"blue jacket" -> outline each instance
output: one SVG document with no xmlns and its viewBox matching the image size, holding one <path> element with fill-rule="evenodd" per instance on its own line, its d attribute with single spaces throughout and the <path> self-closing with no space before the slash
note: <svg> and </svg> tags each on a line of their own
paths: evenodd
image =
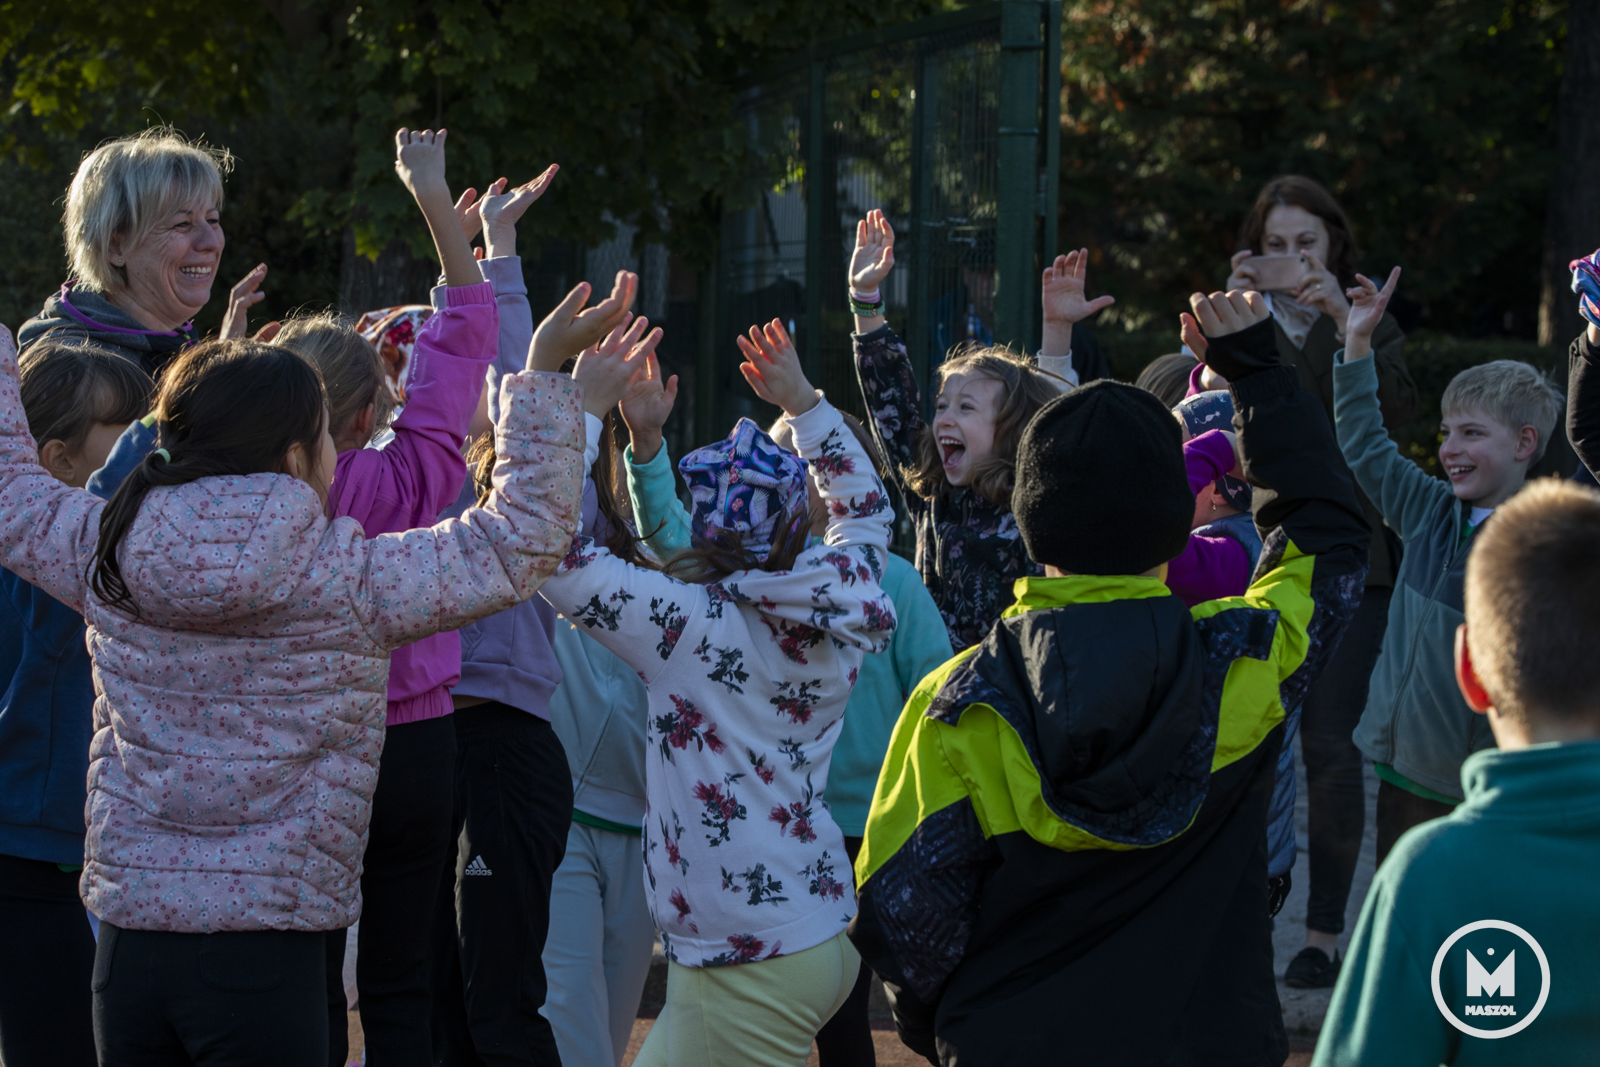
<svg viewBox="0 0 1600 1067">
<path fill-rule="evenodd" d="M 94 688 L 83 617 L 9 571 L 0 569 L 0 587 L 4 593 L 0 616 L 0 680 L 6 684 L 0 699 L 0 854 L 76 867 L 83 863 L 89 746 L 93 735 Z M 89 490 L 107 499 L 128 471 L 141 460 L 154 440 L 154 431 L 136 421 L 118 442 L 106 464 L 88 483 Z"/>
</svg>

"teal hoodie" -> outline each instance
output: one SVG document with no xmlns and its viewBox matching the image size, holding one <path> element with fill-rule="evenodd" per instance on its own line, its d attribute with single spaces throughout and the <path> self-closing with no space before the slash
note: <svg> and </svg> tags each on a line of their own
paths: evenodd
<svg viewBox="0 0 1600 1067">
<path fill-rule="evenodd" d="M 887 651 L 866 655 L 848 701 L 837 741 L 832 753 L 825 799 L 833 819 L 847 837 L 862 837 L 881 767 L 902 709 L 919 682 L 953 655 L 944 620 L 915 567 L 902 557 L 889 552 L 881 586 L 893 601 L 899 621 Z M 647 464 L 634 464 L 630 445 L 625 453 L 630 499 L 641 531 L 661 529 L 646 543 L 663 560 L 690 546 L 690 518 L 676 495 L 673 469 L 664 445 Z"/>
<path fill-rule="evenodd" d="M 1456 498 L 1449 484 L 1428 474 L 1404 456 L 1382 426 L 1375 361 L 1369 358 L 1334 366 L 1334 406 L 1338 444 L 1359 485 L 1403 542 L 1404 554 L 1396 579 L 1380 656 L 1372 676 L 1366 706 L 1352 739 L 1364 755 L 1415 783 L 1452 800 L 1461 798 L 1460 769 L 1470 754 L 1495 745 L 1486 721 L 1466 705 L 1455 682 L 1453 652 L 1456 628 L 1464 621 L 1463 594 L 1466 562 L 1473 539 L 1463 530 L 1470 505 Z"/>
<path fill-rule="evenodd" d="M 1449 815 L 1406 832 L 1378 872 L 1363 909 L 1318 1042 L 1312 1067 L 1538 1065 L 1593 1063 L 1600 1059 L 1600 911 L 1593 902 L 1600 879 L 1600 741 L 1479 752 L 1467 760 L 1461 774 L 1466 800 Z M 1438 959 L 1440 998 L 1461 1023 L 1489 1032 L 1527 1022 L 1519 1033 L 1497 1038 L 1468 1035 L 1447 1020 L 1435 1000 L 1431 975 Z M 1470 931 L 1443 949 L 1461 927 L 1485 920 L 1511 924 L 1528 933 L 1545 956 L 1549 980 L 1531 943 L 1504 928 Z"/>
</svg>

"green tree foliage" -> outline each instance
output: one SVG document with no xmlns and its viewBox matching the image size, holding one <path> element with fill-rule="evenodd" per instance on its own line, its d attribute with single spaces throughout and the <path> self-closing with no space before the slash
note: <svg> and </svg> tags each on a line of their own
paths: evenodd
<svg viewBox="0 0 1600 1067">
<path fill-rule="evenodd" d="M 1323 181 L 1344 204 L 1363 248 L 1362 265 L 1373 272 L 1401 262 L 1407 270 L 1401 296 L 1419 304 L 1431 326 L 1461 333 L 1509 311 L 1528 312 L 1537 304 L 1545 197 L 1554 166 L 1554 113 L 1567 6 L 1553 0 L 1353 0 L 1068 0 L 1064 16 L 1063 247 L 1082 243 L 1096 250 L 1096 282 L 1119 297 L 1104 326 L 1171 328 L 1187 292 L 1221 286 L 1240 222 L 1262 183 L 1278 173 L 1303 173 Z"/>
<path fill-rule="evenodd" d="M 482 187 L 497 175 L 523 181 L 555 161 L 564 174 L 525 225 L 527 249 L 550 237 L 595 243 L 621 222 L 638 227 L 638 242 L 660 240 L 692 260 L 704 260 L 713 244 L 721 191 L 744 165 L 749 147 L 733 112 L 740 82 L 813 40 L 924 14 L 938 0 L 585 0 L 581 2 L 450 0 L 265 0 L 230 4 L 204 0 L 148 0 L 137 6 L 99 0 L 53 0 L 46 4 L 0 3 L 0 75 L 12 96 L 0 130 L 7 153 L 0 163 L 0 201 L 0 232 L 57 225 L 60 197 L 81 154 L 102 139 L 164 121 L 233 149 L 239 163 L 229 183 L 227 278 L 265 259 L 274 269 L 265 312 L 277 314 L 301 302 L 329 303 L 356 259 L 372 260 L 399 247 L 424 257 L 430 247 L 411 201 L 394 177 L 392 135 L 398 126 L 450 128 L 453 185 Z M 59 233 L 28 244 L 29 263 L 0 268 L 0 315 L 13 324 L 60 282 Z M 206 318 L 221 316 L 216 298 Z"/>
</svg>

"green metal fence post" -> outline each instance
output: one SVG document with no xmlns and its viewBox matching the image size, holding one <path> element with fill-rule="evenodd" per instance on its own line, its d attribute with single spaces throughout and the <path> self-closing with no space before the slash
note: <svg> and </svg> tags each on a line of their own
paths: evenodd
<svg viewBox="0 0 1600 1067">
<path fill-rule="evenodd" d="M 836 181 L 835 174 L 826 165 L 826 121 L 825 102 L 827 66 L 824 60 L 814 59 L 810 67 L 806 200 L 805 296 L 805 329 L 799 351 L 807 375 L 813 382 L 819 379 L 823 313 L 823 254 L 838 251 L 825 243 L 826 226 L 825 209 L 829 199 L 824 183 Z"/>
<path fill-rule="evenodd" d="M 1040 212 L 1043 218 L 1043 232 L 1042 259 L 1045 264 L 1052 262 L 1058 253 L 1058 245 L 1060 178 L 1062 61 L 1062 0 L 1049 0 L 1045 5 L 1045 92 L 1041 130 L 1044 163 L 1040 192 L 1042 200 Z"/>
<path fill-rule="evenodd" d="M 933 240 L 944 230 L 933 225 L 933 179 L 936 163 L 938 68 L 938 54 L 920 48 L 916 60 L 915 85 L 915 106 L 913 110 L 911 217 L 910 233 L 912 254 L 908 290 L 908 320 L 904 326 L 910 357 L 919 387 L 926 393 L 929 380 L 929 266 Z M 924 396 L 924 407 L 931 407 L 931 398 Z"/>
<path fill-rule="evenodd" d="M 694 442 L 696 446 L 713 440 L 722 435 L 718 428 L 723 424 L 718 404 L 725 392 L 717 367 L 717 337 L 719 325 L 717 301 L 721 281 L 719 269 L 722 255 L 714 251 L 711 263 L 698 273 L 698 347 L 694 388 Z"/>
<path fill-rule="evenodd" d="M 1033 334 L 1037 215 L 1040 67 L 1046 45 L 1041 36 L 1041 12 L 1038 0 L 1004 0 L 1001 19 L 1001 63 L 996 243 L 995 340 L 1001 344 L 1030 345 Z"/>
</svg>

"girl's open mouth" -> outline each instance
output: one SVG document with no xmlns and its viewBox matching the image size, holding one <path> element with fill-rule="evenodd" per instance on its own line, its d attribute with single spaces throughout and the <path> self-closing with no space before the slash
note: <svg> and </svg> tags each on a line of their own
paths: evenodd
<svg viewBox="0 0 1600 1067">
<path fill-rule="evenodd" d="M 943 466 L 948 468 L 957 463 L 965 452 L 965 445 L 951 438 L 942 438 L 938 442 L 943 458 Z"/>
</svg>

